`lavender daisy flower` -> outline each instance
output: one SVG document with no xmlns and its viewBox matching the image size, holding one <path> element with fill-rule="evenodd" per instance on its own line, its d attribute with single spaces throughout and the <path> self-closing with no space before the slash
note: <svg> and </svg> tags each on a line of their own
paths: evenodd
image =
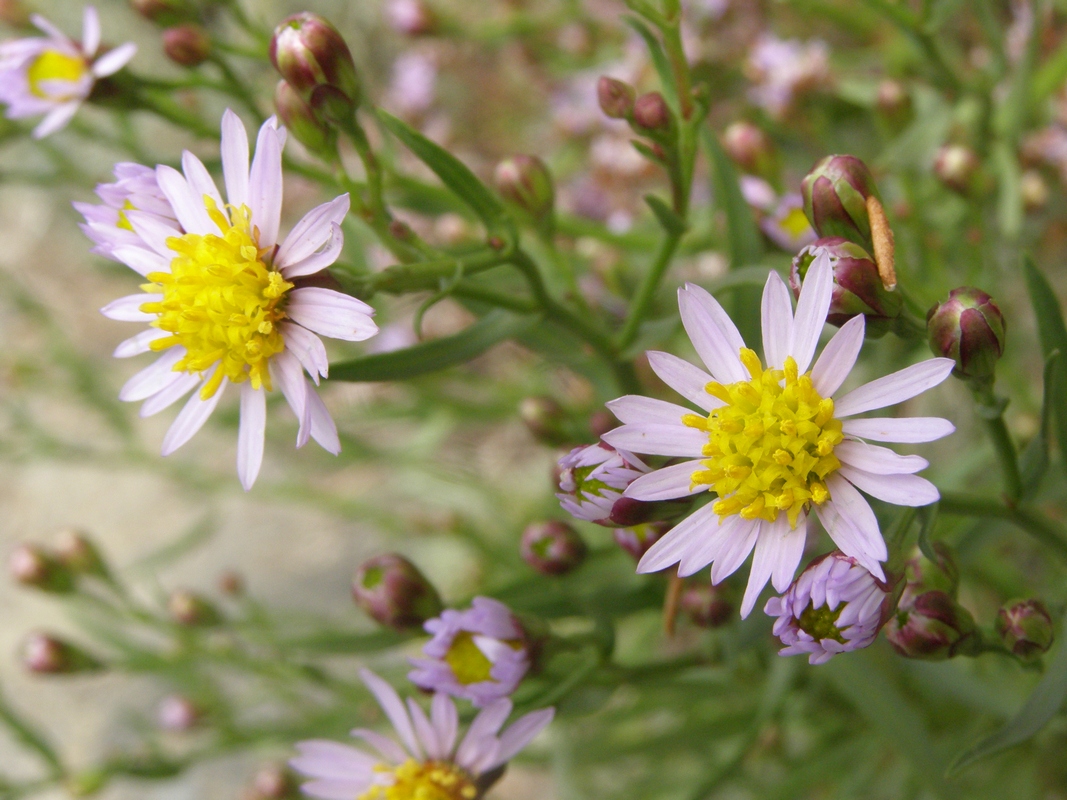
<svg viewBox="0 0 1067 800">
<path fill-rule="evenodd" d="M 113 170 L 116 179 L 114 183 L 98 185 L 95 191 L 105 205 L 76 202 L 72 204 L 86 219 L 80 226 L 83 231 L 97 245 L 90 251 L 115 261 L 123 261 L 116 253 L 119 248 L 134 247 L 143 247 L 143 243 L 127 217 L 128 211 L 139 211 L 152 216 L 159 222 L 171 227 L 179 226 L 174 210 L 159 186 L 155 169 L 135 163 L 124 162 L 116 165 Z"/>
<path fill-rule="evenodd" d="M 610 527 L 618 527 L 610 518 L 616 503 L 623 498 L 623 492 L 634 480 L 650 471 L 646 465 L 630 453 L 601 443 L 575 448 L 559 460 L 560 473 L 559 484 L 560 492 L 556 494 L 562 508 L 576 518 Z"/>
<path fill-rule="evenodd" d="M 409 660 L 415 668 L 408 676 L 413 683 L 423 689 L 468 699 L 477 707 L 484 707 L 512 693 L 527 672 L 530 662 L 524 631 L 507 606 L 491 598 L 475 597 L 469 610 L 461 611 L 447 609 L 439 616 L 427 621 L 423 628 L 434 637 L 423 648 L 424 658 L 413 658 Z"/>
<path fill-rule="evenodd" d="M 163 355 L 124 384 L 119 396 L 124 401 L 144 401 L 140 415 L 149 417 L 195 390 L 164 438 L 162 452 L 165 457 L 187 442 L 205 423 L 230 383 L 242 386 L 237 468 L 243 486 L 249 490 L 258 475 L 263 454 L 267 393 L 278 387 L 298 418 L 297 448 L 313 438 L 331 454 L 341 447 L 334 422 L 303 371 L 316 383 L 328 373 L 328 359 L 319 335 L 354 341 L 366 340 L 377 331 L 371 306 L 332 289 L 299 284 L 335 262 L 344 244 L 340 226 L 349 209 L 349 196 L 343 195 L 312 210 L 279 242 L 284 134 L 273 118 L 262 126 L 250 168 L 247 132 L 238 117 L 228 109 L 222 120 L 221 152 L 227 203 L 203 164 L 190 152 L 183 153 L 181 172 L 163 165 L 152 171 L 166 205 L 157 203 L 148 174 L 127 165 L 121 172 L 142 190 L 135 201 L 130 185 L 105 190 L 106 211 L 86 215 L 90 238 L 146 279 L 142 293 L 117 299 L 101 310 L 114 320 L 150 323 L 150 328 L 117 346 L 115 357 L 128 357 L 151 351 Z M 118 220 L 128 222 L 134 237 L 94 236 L 122 198 L 135 208 L 122 211 Z"/>
<path fill-rule="evenodd" d="M 325 740 L 308 740 L 295 745 L 301 754 L 289 762 L 293 769 L 312 779 L 302 785 L 303 794 L 323 800 L 393 800 L 397 798 L 432 798 L 436 800 L 475 800 L 489 787 L 503 766 L 535 738 L 551 722 L 555 709 L 549 708 L 525 714 L 501 732 L 501 727 L 513 709 L 510 700 L 499 699 L 477 714 L 457 747 L 459 727 L 456 705 L 445 693 L 435 693 L 429 716 L 410 698 L 406 707 L 391 685 L 367 669 L 360 674 L 394 727 L 400 742 L 371 730 L 357 728 L 350 733 L 372 747 L 371 751 Z"/>
<path fill-rule="evenodd" d="M 680 576 L 691 575 L 712 561 L 713 584 L 732 574 L 755 551 L 741 613 L 747 617 L 769 579 L 778 592 L 787 589 L 803 553 L 808 515 L 813 509 L 838 547 L 882 580 L 887 551 L 873 511 L 857 489 L 890 503 L 919 507 L 939 500 L 937 488 L 913 474 L 929 465 L 922 457 L 901 455 L 863 440 L 925 443 L 952 433 L 953 424 L 941 418 L 848 419 L 858 414 L 902 402 L 945 380 L 955 363 L 942 357 L 923 361 L 834 398 L 853 367 L 863 341 L 865 319 L 858 315 L 843 325 L 811 366 L 832 298 L 834 276 L 828 254 L 819 253 L 805 278 L 794 317 L 788 288 L 776 273 L 770 273 L 762 299 L 762 326 L 766 365 L 744 343 L 729 316 L 708 292 L 690 283 L 678 292 L 683 324 L 710 373 L 661 351 L 648 353 L 651 368 L 669 385 L 703 410 L 698 414 L 675 404 L 638 396 L 623 397 L 607 404 L 624 425 L 603 435 L 610 445 L 640 452 L 688 459 L 637 478 L 623 496 L 645 501 L 662 501 L 714 490 L 718 497 L 681 521 L 643 556 L 637 571 L 654 572 L 678 563 Z"/>
<path fill-rule="evenodd" d="M 798 193 L 787 193 L 778 200 L 773 212 L 759 221 L 759 225 L 764 234 L 777 246 L 789 252 L 794 252 L 813 243 L 817 237 L 804 212 L 803 197 Z"/>
<path fill-rule="evenodd" d="M 32 134 L 35 139 L 40 139 L 63 128 L 73 117 L 82 103 L 87 99 L 97 80 L 115 73 L 129 62 L 137 51 L 134 43 L 127 43 L 97 57 L 100 44 L 100 22 L 94 6 L 84 8 L 82 39 L 80 43 L 73 40 L 41 16 L 31 16 L 32 23 L 48 36 L 18 39 L 0 44 L 0 103 L 8 105 L 6 117 L 13 119 L 45 115 Z"/>
<path fill-rule="evenodd" d="M 823 664 L 836 654 L 864 648 L 871 645 L 893 609 L 895 597 L 886 584 L 879 581 L 855 559 L 836 550 L 812 562 L 790 586 L 783 596 L 769 599 L 764 609 L 766 614 L 778 617 L 772 631 L 787 646 L 778 652 L 783 656 L 807 654 L 811 665 Z"/>
</svg>

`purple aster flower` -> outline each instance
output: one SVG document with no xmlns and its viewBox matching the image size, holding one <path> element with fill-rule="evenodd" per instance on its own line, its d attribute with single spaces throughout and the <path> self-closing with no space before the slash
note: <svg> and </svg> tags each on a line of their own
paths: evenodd
<svg viewBox="0 0 1067 800">
<path fill-rule="evenodd" d="M 358 728 L 350 733 L 371 747 L 370 751 L 327 740 L 308 740 L 295 745 L 301 754 L 289 762 L 293 769 L 312 779 L 302 785 L 303 794 L 323 800 L 390 800 L 394 798 L 433 798 L 443 800 L 475 800 L 491 785 L 504 765 L 534 739 L 551 722 L 555 709 L 549 708 L 525 714 L 501 732 L 501 728 L 513 709 L 510 700 L 498 699 L 476 715 L 458 746 L 459 722 L 455 703 L 444 693 L 435 693 L 429 715 L 410 698 L 406 706 L 392 687 L 369 670 L 361 670 L 361 676 L 394 727 L 400 742 L 374 731 Z"/>
<path fill-rule="evenodd" d="M 769 599 L 764 609 L 766 614 L 778 617 L 772 631 L 787 646 L 778 652 L 782 656 L 808 654 L 811 665 L 824 663 L 837 654 L 867 647 L 874 641 L 879 631 L 892 612 L 897 595 L 887 584 L 878 580 L 856 560 L 838 551 L 834 551 L 812 562 L 789 587 L 783 596 Z"/>
<path fill-rule="evenodd" d="M 134 229 L 127 216 L 127 211 L 139 211 L 170 227 L 177 227 L 178 223 L 174 210 L 159 186 L 155 169 L 135 163 L 123 162 L 114 167 L 115 183 L 97 185 L 96 192 L 105 205 L 77 202 L 72 204 L 86 219 L 80 226 L 84 233 L 97 244 L 91 252 L 122 263 L 124 248 L 143 247 L 143 242 Z"/>
<path fill-rule="evenodd" d="M 573 449 L 559 460 L 560 473 L 558 498 L 562 508 L 576 518 L 610 527 L 618 527 L 610 518 L 616 503 L 622 499 L 623 493 L 634 480 L 651 470 L 635 456 L 625 450 L 618 450 L 603 442 Z"/>
<path fill-rule="evenodd" d="M 469 700 L 477 707 L 484 707 L 513 692 L 529 668 L 530 661 L 525 632 L 507 606 L 491 598 L 475 597 L 469 610 L 461 611 L 447 609 L 439 616 L 427 621 L 423 627 L 434 637 L 423 648 L 424 658 L 409 659 L 415 668 L 409 674 L 409 679 L 422 689 L 444 693 Z"/>
<path fill-rule="evenodd" d="M 804 212 L 803 197 L 798 193 L 787 193 L 779 199 L 773 212 L 759 221 L 759 225 L 764 234 L 777 246 L 789 252 L 794 252 L 813 243 L 817 237 Z"/>
</svg>

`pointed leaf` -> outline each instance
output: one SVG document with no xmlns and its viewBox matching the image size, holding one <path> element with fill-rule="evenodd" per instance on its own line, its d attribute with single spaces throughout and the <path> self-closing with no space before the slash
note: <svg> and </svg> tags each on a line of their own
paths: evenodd
<svg viewBox="0 0 1067 800">
<path fill-rule="evenodd" d="M 1028 499 L 1036 493 L 1045 474 L 1049 463 L 1050 426 L 1053 416 L 1053 409 L 1058 403 L 1062 404 L 1064 398 L 1057 398 L 1056 385 L 1063 367 L 1060 361 L 1060 351 L 1054 350 L 1046 361 L 1044 372 L 1044 389 L 1041 422 L 1038 432 L 1019 456 L 1020 474 L 1023 490 L 1022 499 Z"/>
<path fill-rule="evenodd" d="M 1047 362 L 1055 351 L 1067 354 L 1067 328 L 1054 290 L 1028 256 L 1024 258 L 1024 272 L 1037 322 L 1042 352 Z M 1062 465 L 1067 469 L 1067 377 L 1067 369 L 1058 367 L 1053 369 L 1052 391 L 1046 391 L 1054 410 L 1052 417 L 1056 438 L 1059 445 Z"/>
<path fill-rule="evenodd" d="M 687 227 L 685 221 L 680 217 L 659 197 L 650 194 L 643 197 L 656 216 L 662 228 L 669 234 L 676 236 L 684 235 Z"/>
<path fill-rule="evenodd" d="M 669 60 L 660 42 L 651 29 L 641 20 L 633 16 L 625 15 L 622 20 L 641 36 L 645 43 L 660 81 L 662 94 L 673 112 L 679 114 L 679 100 L 676 88 L 674 76 Z"/>
<path fill-rule="evenodd" d="M 752 210 L 742 194 L 736 170 L 714 134 L 708 127 L 702 133 L 704 146 L 712 166 L 713 176 L 713 193 L 715 204 L 725 215 L 731 269 L 735 269 L 756 263 L 762 255 L 763 249 L 761 237 Z"/>
</svg>

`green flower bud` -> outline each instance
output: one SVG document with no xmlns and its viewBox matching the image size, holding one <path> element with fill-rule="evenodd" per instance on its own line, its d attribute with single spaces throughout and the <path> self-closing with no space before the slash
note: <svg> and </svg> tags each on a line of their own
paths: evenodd
<svg viewBox="0 0 1067 800">
<path fill-rule="evenodd" d="M 94 575 L 99 577 L 106 578 L 110 576 L 110 571 L 98 548 L 80 531 L 73 529 L 67 529 L 60 533 L 55 546 L 55 554 L 59 562 L 71 572 L 80 575 Z"/>
<path fill-rule="evenodd" d="M 910 605 L 900 605 L 885 627 L 886 637 L 897 653 L 905 657 L 933 661 L 947 659 L 959 654 L 975 641 L 976 625 L 971 614 L 946 593 L 939 591 L 929 591 L 917 596 Z"/>
<path fill-rule="evenodd" d="M 663 96 L 658 92 L 652 92 L 639 96 L 634 105 L 632 118 L 634 126 L 641 131 L 650 132 L 665 132 L 669 130 L 671 125 L 671 113 Z"/>
<path fill-rule="evenodd" d="M 193 24 L 184 24 L 168 28 L 162 34 L 164 52 L 169 59 L 180 66 L 189 67 L 195 67 L 207 60 L 211 52 L 211 42 L 207 31 L 199 25 Z"/>
<path fill-rule="evenodd" d="M 685 585 L 679 601 L 679 608 L 697 627 L 712 628 L 720 627 L 732 619 L 735 609 L 735 599 L 727 584 L 713 585 L 707 579 Z"/>
<path fill-rule="evenodd" d="M 400 630 L 420 627 L 426 620 L 438 615 L 444 607 L 436 590 L 426 577 L 407 559 L 397 554 L 384 554 L 370 559 L 362 564 L 357 571 L 352 584 L 352 592 L 355 602 L 371 617 L 381 624 Z"/>
<path fill-rule="evenodd" d="M 1053 643 L 1054 635 L 1050 614 L 1042 601 L 1035 599 L 1011 601 L 1000 608 L 995 623 L 995 629 L 1009 651 L 1023 659 L 1033 659 L 1047 652 Z"/>
<path fill-rule="evenodd" d="M 305 101 L 331 121 L 344 123 L 350 120 L 361 99 L 361 82 L 349 49 L 340 33 L 325 19 L 317 15 L 306 12 L 289 16 L 278 25 L 270 42 L 269 53 L 272 62 L 280 74 Z"/>
<path fill-rule="evenodd" d="M 964 145 L 950 144 L 940 148 L 935 158 L 933 169 L 936 176 L 946 187 L 962 195 L 974 195 L 981 187 L 983 180 L 980 169 L 981 165 L 977 155 L 972 149 Z"/>
<path fill-rule="evenodd" d="M 866 333 L 872 337 L 883 335 L 902 311 L 903 299 L 900 294 L 886 290 L 874 259 L 859 245 L 836 236 L 820 239 L 799 252 L 793 261 L 790 276 L 790 284 L 795 296 L 799 297 L 802 284 L 808 269 L 820 250 L 827 252 L 831 259 L 834 278 L 834 287 L 827 322 L 839 327 L 858 314 L 866 315 Z"/>
<path fill-rule="evenodd" d="M 172 592 L 168 599 L 167 610 L 174 622 L 187 627 L 207 627 L 219 624 L 222 619 L 217 609 L 204 598 L 188 590 L 179 589 Z"/>
<path fill-rule="evenodd" d="M 522 533 L 520 549 L 523 560 L 537 571 L 545 575 L 563 575 L 576 569 L 585 559 L 587 552 L 587 546 L 574 528 L 562 522 L 549 521 L 529 524 Z"/>
<path fill-rule="evenodd" d="M 626 83 L 603 75 L 598 81 L 597 88 L 598 103 L 602 111 L 607 117 L 615 119 L 629 119 L 633 113 L 636 96 L 634 87 Z"/>
<path fill-rule="evenodd" d="M 961 287 L 951 291 L 946 301 L 933 307 L 927 314 L 928 339 L 932 351 L 937 355 L 952 359 L 957 363 L 953 374 L 962 379 L 990 380 L 994 376 L 996 364 L 1004 351 L 1006 330 L 1005 321 L 998 307 L 988 294 L 972 287 Z"/>
<path fill-rule="evenodd" d="M 75 585 L 73 574 L 58 559 L 38 546 L 26 543 L 19 545 L 11 554 L 9 561 L 10 574 L 15 581 L 25 586 L 33 587 L 47 592 L 61 594 L 74 591 Z"/>
<path fill-rule="evenodd" d="M 335 130 L 327 124 L 326 120 L 306 103 L 287 81 L 282 80 L 277 83 L 275 94 L 275 107 L 279 118 L 293 137 L 311 152 L 333 158 L 337 151 L 337 135 Z"/>
<path fill-rule="evenodd" d="M 42 633 L 33 633 L 24 642 L 22 650 L 22 662 L 29 671 L 39 674 L 72 674 L 96 671 L 103 668 L 101 662 L 81 649 L 58 638 Z"/>
<path fill-rule="evenodd" d="M 774 173 L 775 155 L 773 143 L 762 129 L 748 122 L 740 121 L 729 125 L 722 134 L 722 146 L 729 157 L 746 173 L 770 179 Z"/>
<path fill-rule="evenodd" d="M 802 181 L 802 189 L 805 213 L 819 237 L 841 237 L 861 245 L 869 252 L 874 252 L 870 221 L 867 206 L 867 198 L 873 196 L 877 199 L 878 195 L 874 179 L 864 162 L 854 156 L 844 155 L 832 155 L 821 160 Z"/>
<path fill-rule="evenodd" d="M 500 162 L 495 169 L 494 178 L 497 189 L 504 198 L 517 206 L 536 220 L 544 220 L 549 218 L 553 211 L 555 195 L 553 179 L 547 167 L 542 160 L 535 156 L 525 155 L 517 155 Z"/>
</svg>

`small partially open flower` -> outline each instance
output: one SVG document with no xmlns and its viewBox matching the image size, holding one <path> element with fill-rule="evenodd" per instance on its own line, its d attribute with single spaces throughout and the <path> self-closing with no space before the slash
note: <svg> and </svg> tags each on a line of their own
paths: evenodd
<svg viewBox="0 0 1067 800">
<path fill-rule="evenodd" d="M 334 26 L 321 16 L 307 12 L 286 17 L 276 28 L 270 43 L 269 54 L 272 62 L 280 74 L 307 103 L 333 121 L 342 122 L 350 119 L 362 96 L 361 82 L 349 49 L 344 39 Z"/>
<path fill-rule="evenodd" d="M 906 657 L 924 660 L 943 660 L 953 657 L 973 644 L 977 629 L 972 615 L 946 593 L 934 590 L 918 595 L 907 605 L 901 604 L 886 626 L 886 637 L 898 654 Z"/>
<path fill-rule="evenodd" d="M 202 26 L 190 23 L 167 28 L 162 34 L 164 52 L 170 60 L 181 66 L 194 67 L 204 63 L 208 58 L 211 52 L 211 41 L 207 32 Z"/>
<path fill-rule="evenodd" d="M 576 518 L 609 527 L 638 524 L 642 520 L 634 518 L 634 503 L 628 502 L 620 510 L 629 518 L 621 523 L 613 519 L 616 506 L 622 499 L 622 493 L 637 478 L 649 471 L 646 465 L 630 453 L 616 450 L 605 443 L 577 447 L 559 460 L 560 473 L 558 498 L 562 508 Z"/>
<path fill-rule="evenodd" d="M 930 346 L 933 353 L 955 360 L 956 366 L 953 372 L 957 377 L 987 380 L 994 376 L 996 364 L 1003 353 L 1006 333 L 1005 321 L 999 308 L 989 295 L 974 287 L 961 287 L 951 291 L 947 300 L 934 306 L 927 314 L 927 327 Z"/>
<path fill-rule="evenodd" d="M 636 95 L 635 88 L 628 83 L 602 75 L 597 82 L 597 97 L 599 105 L 604 114 L 610 118 L 617 119 L 627 119 L 633 114 Z"/>
<path fill-rule="evenodd" d="M 812 169 L 802 182 L 802 192 L 805 211 L 813 227 L 820 237 L 841 237 L 861 245 L 868 252 L 874 252 L 867 202 L 868 197 L 877 196 L 877 190 L 873 176 L 863 161 L 851 155 L 832 155 L 824 158 Z"/>
<path fill-rule="evenodd" d="M 72 674 L 96 671 L 102 668 L 101 662 L 81 649 L 61 639 L 42 633 L 32 633 L 24 643 L 22 651 L 22 662 L 29 671 L 40 674 Z"/>
<path fill-rule="evenodd" d="M 1009 651 L 1023 659 L 1033 659 L 1048 651 L 1053 643 L 1054 635 L 1051 618 L 1047 608 L 1042 601 L 1035 599 L 1011 601 L 1000 608 L 995 623 L 996 631 Z"/>
<path fill-rule="evenodd" d="M 381 624 L 399 629 L 417 627 L 441 612 L 443 605 L 435 588 L 416 566 L 404 557 L 394 553 L 374 557 L 363 563 L 356 572 L 352 585 L 352 592 L 355 602 L 370 616 Z"/>
<path fill-rule="evenodd" d="M 771 598 L 765 606 L 765 614 L 778 617 L 772 631 L 787 646 L 778 652 L 782 655 L 808 654 L 810 664 L 822 664 L 837 654 L 867 647 L 874 641 L 879 631 L 892 612 L 897 596 L 892 584 L 879 580 L 855 560 L 837 550 L 813 561 L 789 587 L 783 596 Z"/>
<path fill-rule="evenodd" d="M 817 238 L 803 210 L 803 201 L 800 195 L 795 193 L 788 193 L 777 199 L 771 213 L 759 220 L 759 226 L 763 233 L 777 246 L 788 252 L 793 252 L 802 247 L 812 244 Z"/>
<path fill-rule="evenodd" d="M 506 605 L 487 597 L 475 597 L 469 610 L 446 609 L 437 617 L 426 622 L 424 629 L 434 637 L 423 648 L 424 657 L 409 659 L 415 668 L 408 676 L 413 683 L 423 689 L 468 699 L 477 707 L 484 707 L 511 694 L 523 678 L 530 666 L 530 658 L 524 629 Z"/>
<path fill-rule="evenodd" d="M 553 180 L 548 168 L 540 158 L 530 155 L 517 155 L 502 161 L 497 165 L 494 175 L 496 188 L 505 199 L 517 206 L 536 220 L 543 220 L 552 214 L 555 195 Z"/>
<path fill-rule="evenodd" d="M 524 530 L 521 539 L 520 550 L 524 561 L 538 571 L 546 575 L 561 575 L 572 571 L 584 561 L 588 550 L 585 543 L 574 528 L 560 521 L 550 521 L 529 524 Z"/>
<path fill-rule="evenodd" d="M 861 246 L 848 241 L 841 237 L 828 237 L 819 239 L 799 252 L 793 260 L 790 275 L 790 284 L 795 297 L 799 297 L 802 286 L 810 266 L 820 253 L 826 253 L 832 265 L 834 286 L 827 322 L 841 328 L 849 319 L 862 314 L 866 319 L 866 331 L 869 336 L 874 337 L 884 334 L 903 309 L 903 300 L 900 293 L 887 291 L 874 261 Z"/>
<path fill-rule="evenodd" d="M 15 547 L 9 558 L 9 570 L 13 579 L 21 585 L 33 587 L 47 592 L 58 593 L 67 593 L 73 591 L 75 584 L 70 570 L 52 554 L 33 544 L 25 543 Z"/>
</svg>

